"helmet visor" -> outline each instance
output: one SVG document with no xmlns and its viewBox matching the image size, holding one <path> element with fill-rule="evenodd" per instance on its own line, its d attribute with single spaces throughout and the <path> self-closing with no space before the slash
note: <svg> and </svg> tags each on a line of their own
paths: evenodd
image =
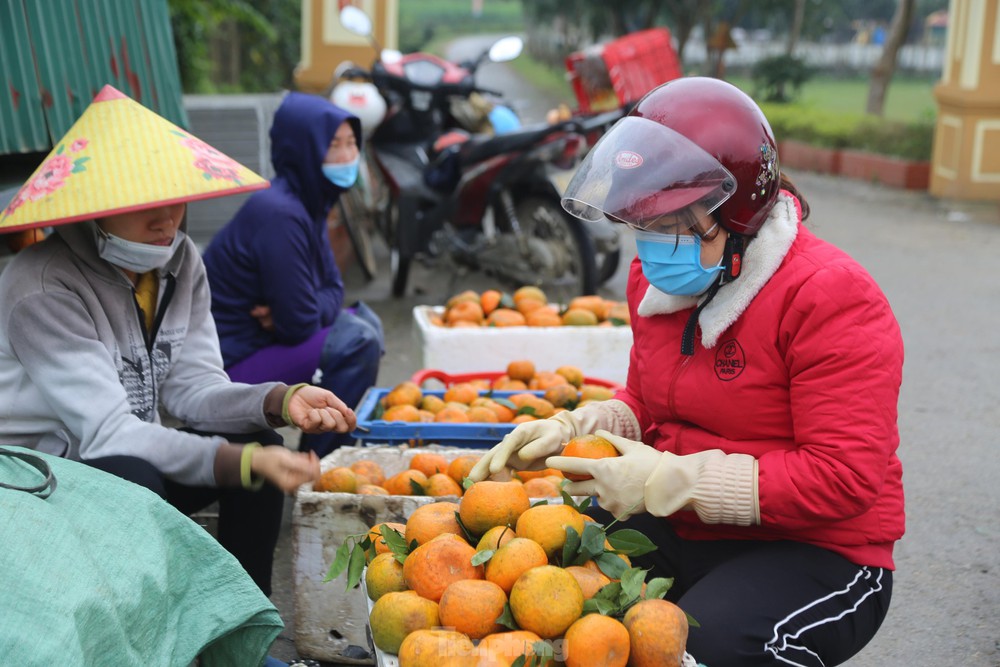
<svg viewBox="0 0 1000 667">
<path fill-rule="evenodd" d="M 697 203 L 704 207 L 707 215 L 730 197 L 736 190 L 736 179 L 716 158 L 679 133 L 656 122 L 644 118 L 628 116 L 618 121 L 598 142 L 580 165 L 564 194 L 561 204 L 568 213 L 585 220 L 596 221 L 605 218 L 641 229 L 651 228 L 663 216 L 680 211 Z"/>
</svg>

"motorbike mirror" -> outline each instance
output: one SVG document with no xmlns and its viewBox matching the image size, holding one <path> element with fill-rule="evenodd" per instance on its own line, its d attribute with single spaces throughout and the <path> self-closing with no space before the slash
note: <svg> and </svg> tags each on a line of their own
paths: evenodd
<svg viewBox="0 0 1000 667">
<path fill-rule="evenodd" d="M 381 52 L 380 59 L 383 63 L 388 64 L 394 63 L 399 61 L 402 59 L 403 55 L 401 51 L 394 49 L 383 49 Z"/>
<path fill-rule="evenodd" d="M 489 59 L 493 62 L 504 62 L 512 60 L 518 57 L 522 51 L 523 47 L 523 40 L 517 36 L 508 36 L 499 40 L 492 45 L 489 50 Z"/>
<path fill-rule="evenodd" d="M 371 35 L 373 31 L 372 21 L 364 11 L 352 5 L 347 5 L 340 11 L 339 18 L 341 25 L 348 31 L 358 35 L 367 37 Z"/>
</svg>

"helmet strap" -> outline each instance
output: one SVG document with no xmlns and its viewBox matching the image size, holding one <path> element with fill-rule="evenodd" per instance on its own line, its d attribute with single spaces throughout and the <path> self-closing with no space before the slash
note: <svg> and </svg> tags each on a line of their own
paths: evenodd
<svg viewBox="0 0 1000 667">
<path fill-rule="evenodd" d="M 683 332 L 681 347 L 681 354 L 687 356 L 694 356 L 694 336 L 699 316 L 702 311 L 712 300 L 723 285 L 736 279 L 742 273 L 742 261 L 747 239 L 742 235 L 729 233 L 725 245 L 722 264 L 723 269 L 720 280 L 714 282 L 707 292 L 706 296 L 690 315 Z"/>
</svg>

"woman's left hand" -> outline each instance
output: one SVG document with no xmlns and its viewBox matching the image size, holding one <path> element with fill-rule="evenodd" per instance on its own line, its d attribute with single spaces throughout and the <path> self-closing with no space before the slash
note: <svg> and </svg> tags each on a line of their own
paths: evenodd
<svg viewBox="0 0 1000 667">
<path fill-rule="evenodd" d="M 295 390 L 288 402 L 287 411 L 291 424 L 308 433 L 321 433 L 332 432 L 343 433 L 353 431 L 356 425 L 356 415 L 345 403 L 329 390 L 317 386 L 307 385 Z"/>
</svg>

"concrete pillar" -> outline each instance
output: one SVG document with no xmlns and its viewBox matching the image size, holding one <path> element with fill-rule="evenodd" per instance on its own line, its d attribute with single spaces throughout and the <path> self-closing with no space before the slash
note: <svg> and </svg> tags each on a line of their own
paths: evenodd
<svg viewBox="0 0 1000 667">
<path fill-rule="evenodd" d="M 373 22 L 375 38 L 382 48 L 398 49 L 398 0 L 302 0 L 301 59 L 294 73 L 294 81 L 297 88 L 305 92 L 325 94 L 330 90 L 334 71 L 341 62 L 350 60 L 367 69 L 375 61 L 377 54 L 370 40 L 350 33 L 339 24 L 339 12 L 343 6 L 354 5 L 366 12 Z"/>
<path fill-rule="evenodd" d="M 961 199 L 1000 200 L 1000 9 L 998 0 L 950 0 L 947 42 L 942 78 L 933 91 L 938 107 L 929 191 L 936 196 Z"/>
</svg>

